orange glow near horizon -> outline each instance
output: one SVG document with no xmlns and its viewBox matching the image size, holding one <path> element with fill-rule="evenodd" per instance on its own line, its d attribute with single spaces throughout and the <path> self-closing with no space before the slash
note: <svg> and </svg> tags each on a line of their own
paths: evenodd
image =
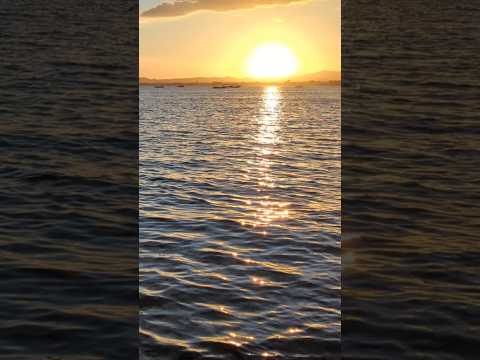
<svg viewBox="0 0 480 360">
<path fill-rule="evenodd" d="M 340 72 L 341 66 L 340 44 L 341 42 L 339 1 L 311 0 L 293 3 L 287 6 L 273 6 L 231 11 L 200 11 L 184 16 L 160 18 L 140 18 L 140 63 L 139 76 L 155 79 L 164 79 L 206 77 L 225 77 L 261 79 L 288 79 L 324 71 Z"/>
</svg>

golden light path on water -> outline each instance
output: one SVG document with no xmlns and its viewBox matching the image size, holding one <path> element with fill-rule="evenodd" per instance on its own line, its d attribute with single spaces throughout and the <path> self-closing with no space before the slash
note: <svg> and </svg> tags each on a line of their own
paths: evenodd
<svg viewBox="0 0 480 360">
<path fill-rule="evenodd" d="M 247 177 L 254 176 L 257 180 L 255 191 L 261 196 L 257 196 L 251 200 L 247 200 L 247 206 L 254 208 L 253 219 L 241 220 L 242 225 L 252 227 L 256 229 L 258 234 L 264 237 L 269 235 L 268 228 L 275 225 L 274 222 L 279 220 L 286 219 L 289 215 L 288 207 L 289 203 L 280 201 L 274 198 L 270 195 L 274 190 L 277 184 L 278 180 L 271 168 L 273 165 L 271 158 L 280 154 L 279 146 L 282 140 L 280 134 L 282 123 L 282 117 L 281 113 L 282 103 L 282 97 L 281 90 L 276 86 L 268 86 L 263 90 L 261 107 L 259 110 L 259 114 L 256 118 L 256 122 L 257 128 L 254 134 L 256 145 L 254 149 L 255 153 L 255 159 L 247 162 L 249 167 L 246 169 Z M 282 266 L 275 264 L 255 261 L 245 257 L 243 260 L 246 264 L 254 265 L 258 265 L 269 268 L 283 268 L 279 269 L 292 274 L 298 274 L 298 270 L 291 267 Z M 255 276 L 250 276 L 250 282 L 257 286 L 273 286 L 275 284 L 267 279 Z M 234 257 L 238 257 L 238 253 L 234 253 Z"/>
<path fill-rule="evenodd" d="M 257 165 L 260 173 L 257 191 L 272 189 L 276 187 L 277 180 L 274 176 L 271 170 L 272 162 L 270 158 L 273 155 L 278 155 L 279 150 L 277 146 L 281 143 L 281 138 L 279 133 L 281 129 L 281 103 L 282 97 L 280 89 L 275 86 L 270 86 L 264 89 L 263 100 L 263 106 L 262 113 L 258 121 L 259 125 L 257 142 L 258 140 L 258 156 Z M 267 195 L 264 201 L 261 201 L 257 209 L 256 220 L 255 225 L 260 227 L 267 226 L 276 220 L 288 217 L 289 213 L 287 208 L 288 204 L 271 198 Z"/>
<path fill-rule="evenodd" d="M 256 159 L 249 161 L 249 168 L 245 171 L 258 179 L 256 192 L 261 193 L 267 193 L 276 187 L 278 181 L 271 170 L 273 164 L 271 158 L 279 153 L 278 145 L 281 141 L 280 132 L 282 124 L 281 113 L 281 105 L 282 97 L 280 89 L 275 86 L 269 86 L 264 89 L 262 99 L 262 106 L 257 121 L 258 129 L 255 135 L 256 139 Z M 289 216 L 288 203 L 279 201 L 268 195 L 261 196 L 261 200 L 248 201 L 247 205 L 253 205 L 255 209 L 254 218 L 247 223 L 259 230 L 260 234 L 264 235 L 268 235 L 266 227 L 272 224 L 275 220 L 284 219 Z M 248 222 L 243 221 L 243 226 Z"/>
</svg>

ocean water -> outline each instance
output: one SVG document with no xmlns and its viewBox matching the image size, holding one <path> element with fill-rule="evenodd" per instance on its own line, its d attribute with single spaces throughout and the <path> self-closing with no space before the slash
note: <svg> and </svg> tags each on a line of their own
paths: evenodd
<svg viewBox="0 0 480 360">
<path fill-rule="evenodd" d="M 480 39 L 479 2 L 465 1 L 393 1 L 359 0 L 344 2 L 342 12 L 342 75 L 342 251 L 342 355 L 344 359 L 405 359 L 447 359 L 451 360 L 478 359 L 480 296 L 479 268 L 480 244 L 478 240 L 479 180 L 479 93 L 478 88 Z"/>
<path fill-rule="evenodd" d="M 254 359 L 258 358 L 313 359 L 339 357 L 341 324 L 340 293 L 340 87 L 257 87 L 221 90 L 198 86 L 157 88 L 144 86 L 140 91 L 140 308 L 141 359 Z"/>
<path fill-rule="evenodd" d="M 0 248 L 2 289 L 0 297 L 0 360 L 54 359 L 74 360 L 135 359 L 138 353 L 138 123 L 138 40 L 138 11 L 127 1 L 118 4 L 106 1 L 91 2 L 69 1 L 23 2 L 0 1 L 0 32 L 2 36 L 0 70 Z"/>
</svg>

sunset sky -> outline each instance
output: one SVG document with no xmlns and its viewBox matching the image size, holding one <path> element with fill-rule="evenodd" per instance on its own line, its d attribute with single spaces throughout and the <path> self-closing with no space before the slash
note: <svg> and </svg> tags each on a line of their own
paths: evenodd
<svg viewBox="0 0 480 360">
<path fill-rule="evenodd" d="M 340 0 L 181 0 L 140 0 L 140 13 L 145 15 L 140 17 L 140 77 L 156 78 L 210 77 L 221 76 L 248 77 L 256 76 L 297 75 L 319 72 L 323 70 L 340 71 L 341 66 L 340 35 L 341 17 Z"/>
</svg>

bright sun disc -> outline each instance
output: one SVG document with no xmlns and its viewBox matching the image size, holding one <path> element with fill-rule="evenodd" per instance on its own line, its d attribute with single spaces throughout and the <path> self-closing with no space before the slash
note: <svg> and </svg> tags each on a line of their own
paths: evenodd
<svg viewBox="0 0 480 360">
<path fill-rule="evenodd" d="M 296 57 L 288 47 L 278 44 L 269 44 L 265 45 L 262 45 L 256 48 L 249 57 L 247 61 L 247 69 L 250 76 L 257 78 L 281 78 L 289 76 L 295 73 L 298 68 L 298 62 Z"/>
</svg>

